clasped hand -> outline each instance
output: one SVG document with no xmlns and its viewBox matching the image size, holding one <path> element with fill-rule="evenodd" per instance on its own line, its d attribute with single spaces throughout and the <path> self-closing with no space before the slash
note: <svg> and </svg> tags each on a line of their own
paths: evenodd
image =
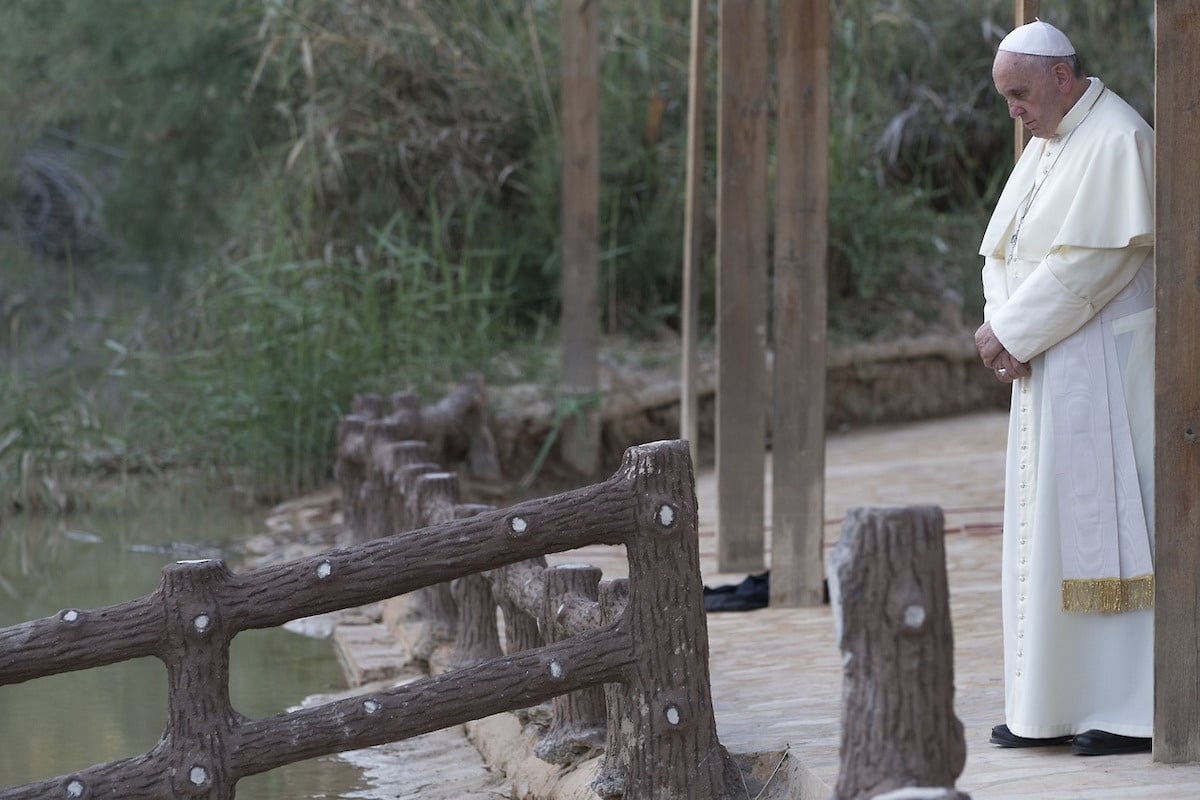
<svg viewBox="0 0 1200 800">
<path fill-rule="evenodd" d="M 990 322 L 986 322 L 976 330 L 974 337 L 975 344 L 985 366 L 993 370 L 998 380 L 1009 383 L 1019 378 L 1029 377 L 1032 373 L 1029 364 L 1018 360 L 1008 352 L 992 331 Z"/>
</svg>

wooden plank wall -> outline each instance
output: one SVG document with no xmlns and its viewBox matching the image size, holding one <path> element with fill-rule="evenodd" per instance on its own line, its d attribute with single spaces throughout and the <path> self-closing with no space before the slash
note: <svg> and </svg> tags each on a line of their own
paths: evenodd
<svg viewBox="0 0 1200 800">
<path fill-rule="evenodd" d="M 779 5 L 777 32 L 776 214 L 773 336 L 775 352 L 772 436 L 772 547 L 771 605 L 791 607 L 821 604 L 823 598 L 827 253 L 828 240 L 830 0 L 795 0 Z"/>
<path fill-rule="evenodd" d="M 1155 692 L 1154 760 L 1170 763 L 1200 762 L 1200 616 L 1196 613 L 1200 595 L 1200 323 L 1200 141 L 1195 132 L 1200 129 L 1200 7 L 1192 0 L 1157 0 L 1156 113 L 1156 342 L 1155 527 L 1156 531 Z"/>
<path fill-rule="evenodd" d="M 764 560 L 766 380 L 767 216 L 768 212 L 767 173 L 768 65 L 767 0 L 722 0 L 720 7 L 717 226 L 718 275 L 717 302 L 718 337 L 717 352 L 719 370 L 717 395 L 716 460 L 718 529 L 717 533 L 718 567 L 723 573 L 761 570 Z"/>
<path fill-rule="evenodd" d="M 568 409 L 582 407 L 582 417 L 572 412 L 565 420 L 561 443 L 563 460 L 584 475 L 593 476 L 599 467 L 599 415 L 595 400 L 598 387 L 598 366 L 599 322 L 597 304 L 599 211 L 599 165 L 597 3 L 590 0 L 563 0 L 561 11 L 562 61 L 561 65 L 562 185 L 562 349 L 561 400 Z"/>
</svg>

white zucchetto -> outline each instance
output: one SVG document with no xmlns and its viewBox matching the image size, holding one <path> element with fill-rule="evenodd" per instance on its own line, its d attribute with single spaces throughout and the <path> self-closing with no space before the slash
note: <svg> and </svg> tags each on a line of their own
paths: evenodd
<svg viewBox="0 0 1200 800">
<path fill-rule="evenodd" d="M 1067 36 L 1054 26 L 1039 20 L 1015 28 L 1001 41 L 998 50 L 1024 54 L 1044 56 L 1063 57 L 1074 55 L 1076 51 Z"/>
</svg>

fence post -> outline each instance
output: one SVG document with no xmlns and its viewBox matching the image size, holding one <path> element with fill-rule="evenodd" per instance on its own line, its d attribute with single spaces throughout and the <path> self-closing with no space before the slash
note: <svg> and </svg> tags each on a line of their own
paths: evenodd
<svg viewBox="0 0 1200 800">
<path fill-rule="evenodd" d="M 920 797 L 930 800 L 970 800 L 953 787 L 965 764 L 966 752 L 962 725 L 953 710 L 953 642 L 945 564 L 942 510 L 935 506 L 907 507 L 868 507 L 851 509 L 844 520 L 839 541 L 829 556 L 831 592 L 835 605 L 835 623 L 844 664 L 841 766 L 835 793 L 836 800 L 860 800 L 903 789 L 922 789 Z"/>
<path fill-rule="evenodd" d="M 365 478 L 361 491 L 361 512 L 359 516 L 359 526 L 353 529 L 354 540 L 361 543 L 384 535 L 388 527 L 386 515 L 388 487 L 387 460 L 387 450 L 393 444 L 413 434 L 401 421 L 389 417 L 366 422 L 364 434 Z"/>
<path fill-rule="evenodd" d="M 538 620 L 523 612 L 500 588 L 511 582 L 523 582 L 532 580 L 546 569 L 548 563 L 543 555 L 490 570 L 493 582 L 493 590 L 498 598 L 504 621 L 505 652 L 509 655 L 539 647 L 543 642 Z"/>
<path fill-rule="evenodd" d="M 223 616 L 219 598 L 221 586 L 233 576 L 220 560 L 181 561 L 164 567 L 159 592 L 164 611 L 165 639 L 161 654 L 168 676 L 168 720 L 161 746 L 166 753 L 166 776 L 174 797 L 232 800 L 237 777 L 230 764 L 230 740 L 240 718 L 229 701 L 229 644 L 233 634 Z"/>
<path fill-rule="evenodd" d="M 549 729 L 536 744 L 535 753 L 541 760 L 560 765 L 567 765 L 591 756 L 602 747 L 605 734 L 605 694 L 602 686 L 595 686 L 555 697 L 552 701 L 552 717 Z M 602 574 L 600 569 L 587 565 L 563 565 L 549 568 L 544 573 L 545 581 L 541 614 L 543 634 L 547 645 L 567 639 L 573 634 L 565 628 L 565 613 L 570 596 L 595 603 L 599 596 L 598 585 Z"/>
<path fill-rule="evenodd" d="M 352 414 L 341 418 L 338 423 L 335 474 L 341 490 L 343 514 L 343 523 L 347 529 L 353 531 L 358 530 L 361 524 L 359 498 L 366 471 L 366 460 L 363 436 L 368 417 L 362 415 Z"/>
<path fill-rule="evenodd" d="M 624 617 L 638 655 L 629 677 L 628 735 L 621 737 L 629 761 L 624 796 L 631 798 L 731 798 L 737 768 L 718 739 L 712 704 L 708 643 L 699 558 L 698 512 L 687 442 L 675 441 L 628 448 L 620 473 L 633 484 L 632 500 L 639 530 L 626 541 L 630 572 L 629 605 Z"/>
<path fill-rule="evenodd" d="M 375 393 L 361 393 L 353 395 L 351 406 L 351 413 L 373 419 L 385 416 L 385 400 L 382 395 Z"/>
<path fill-rule="evenodd" d="M 430 472 L 434 470 L 434 465 L 430 462 L 427 444 L 423 441 L 415 440 L 405 440 L 388 445 L 383 454 L 385 478 L 385 489 L 382 500 L 385 530 L 383 536 L 406 531 L 411 528 L 406 520 L 405 495 L 399 481 L 399 474 L 404 468 L 418 464 L 427 464 Z"/>
<path fill-rule="evenodd" d="M 424 588 L 412 593 L 411 606 L 421 620 L 409 656 L 416 661 L 430 664 L 435 651 L 444 646 L 452 646 L 457 636 L 457 610 L 449 581 Z M 457 474 L 448 472 L 431 472 L 417 476 L 412 493 L 412 502 L 409 506 L 413 521 L 421 528 L 452 521 L 459 494 Z"/>
<path fill-rule="evenodd" d="M 497 603 L 493 593 L 491 582 L 482 572 L 462 577 L 452 582 L 452 590 L 458 611 L 458 620 L 452 667 L 460 668 L 502 656 L 497 627 Z M 491 506 L 479 504 L 459 504 L 454 507 L 454 519 L 468 518 L 484 511 L 492 510 Z"/>
<path fill-rule="evenodd" d="M 617 800 L 624 796 L 625 776 L 628 766 L 627 759 L 628 751 L 623 742 L 622 725 L 627 713 L 629 691 L 624 684 L 612 683 L 604 685 L 607 722 L 605 754 L 603 763 L 591 785 L 592 790 L 604 800 Z M 602 582 L 598 590 L 603 624 L 607 625 L 619 619 L 626 609 L 629 599 L 629 579 L 621 578 Z"/>
</svg>

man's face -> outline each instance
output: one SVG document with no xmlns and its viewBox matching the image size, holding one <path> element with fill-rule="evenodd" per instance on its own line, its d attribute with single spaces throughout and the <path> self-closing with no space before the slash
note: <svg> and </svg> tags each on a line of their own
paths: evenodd
<svg viewBox="0 0 1200 800">
<path fill-rule="evenodd" d="M 1048 138 L 1055 134 L 1067 110 L 1064 106 L 1064 92 L 1054 70 L 1046 70 L 1041 60 L 1025 58 L 1018 54 L 1001 51 L 996 56 L 993 66 L 993 80 L 997 90 L 1007 102 L 1010 117 L 1020 120 L 1033 137 Z"/>
</svg>

